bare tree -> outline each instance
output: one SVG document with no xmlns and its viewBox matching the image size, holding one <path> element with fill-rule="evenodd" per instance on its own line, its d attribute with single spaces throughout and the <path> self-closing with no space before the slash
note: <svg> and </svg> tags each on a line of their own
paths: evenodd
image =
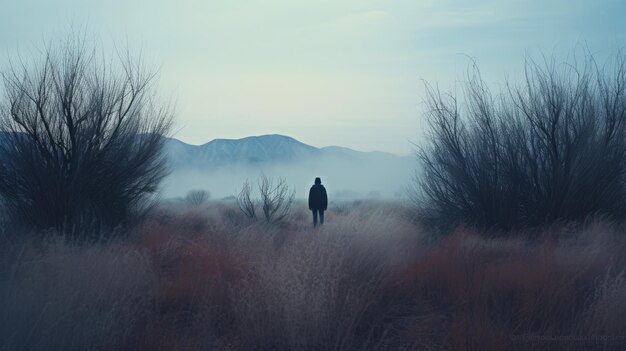
<svg viewBox="0 0 626 351">
<path fill-rule="evenodd" d="M 527 59 L 524 85 L 511 87 L 495 97 L 486 86 L 477 69 L 473 69 L 465 86 L 463 104 L 453 94 L 444 94 L 427 84 L 427 115 L 430 128 L 427 143 L 417 152 L 424 166 L 420 182 L 419 204 L 424 219 L 439 226 L 461 222 L 478 226 L 505 229 L 540 225 L 556 220 L 584 220 L 588 215 L 603 214 L 618 220 L 626 219 L 626 57 L 622 54 L 600 67 L 589 53 L 584 61 L 557 65 L 556 59 L 544 59 L 542 65 Z"/>
<path fill-rule="evenodd" d="M 236 200 L 237 204 L 240 209 L 248 218 L 252 219 L 256 219 L 257 215 L 256 214 L 256 201 L 251 198 L 252 190 L 252 186 L 248 180 L 246 180 L 243 185 L 241 190 L 238 194 Z"/>
<path fill-rule="evenodd" d="M 172 115 L 169 108 L 155 105 L 152 84 L 156 75 L 146 71 L 140 60 L 133 60 L 128 53 L 119 56 L 118 65 L 104 60 L 82 40 L 71 39 L 60 45 L 47 47 L 42 58 L 31 63 L 20 62 L 16 65 L 12 64 L 2 73 L 5 95 L 0 102 L 0 127 L 2 131 L 0 147 L 0 195 L 12 219 L 40 228 L 64 228 L 79 221 L 85 220 L 107 226 L 114 226 L 132 218 L 133 214 L 143 207 L 151 194 L 155 193 L 160 182 L 167 172 L 166 161 L 161 151 L 170 128 Z"/>
<path fill-rule="evenodd" d="M 284 178 L 280 178 L 276 179 L 262 175 L 258 182 L 261 199 L 262 210 L 266 221 L 271 222 L 279 221 L 286 217 L 289 213 L 295 196 L 295 189 L 290 190 Z"/>
<path fill-rule="evenodd" d="M 260 199 L 253 199 L 252 195 L 253 187 L 247 179 L 237 197 L 237 204 L 240 209 L 248 218 L 257 219 L 257 212 L 256 208 L 260 205 L 263 214 L 263 218 L 269 223 L 279 221 L 283 219 L 290 213 L 291 207 L 295 197 L 295 189 L 290 190 L 284 178 L 275 179 L 262 174 L 258 181 Z"/>
<path fill-rule="evenodd" d="M 186 202 L 193 206 L 198 206 L 202 205 L 208 201 L 210 197 L 210 193 L 208 191 L 202 190 L 193 190 L 188 192 L 186 196 Z"/>
</svg>

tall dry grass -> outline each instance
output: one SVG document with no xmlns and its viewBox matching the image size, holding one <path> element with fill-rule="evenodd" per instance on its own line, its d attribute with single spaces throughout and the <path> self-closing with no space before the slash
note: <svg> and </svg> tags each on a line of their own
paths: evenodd
<svg viewBox="0 0 626 351">
<path fill-rule="evenodd" d="M 113 243 L 103 246 L 86 247 L 69 245 L 61 238 L 54 238 L 41 242 L 32 240 L 4 245 L 2 249 L 0 291 L 0 348 L 4 350 L 110 350 L 122 348 L 133 329 L 144 319 L 151 303 L 155 276 L 147 256 L 136 250 L 131 249 L 124 243 Z"/>
<path fill-rule="evenodd" d="M 576 228 L 562 225 L 544 230 L 539 241 L 534 233 L 521 233 L 514 239 L 491 239 L 461 227 L 444 240 L 432 241 L 404 215 L 401 204 L 378 202 L 346 203 L 328 211 L 327 223 L 319 229 L 312 228 L 311 218 L 303 204 L 297 204 L 294 212 L 286 221 L 271 225 L 248 220 L 232 203 L 213 201 L 200 207 L 162 206 L 125 238 L 97 245 L 78 245 L 58 238 L 45 241 L 7 240 L 2 247 L 2 269 L 0 275 L 0 346 L 7 350 L 211 350 L 489 350 L 620 349 L 626 346 L 626 297 L 624 241 L 621 229 L 598 220 Z"/>
</svg>

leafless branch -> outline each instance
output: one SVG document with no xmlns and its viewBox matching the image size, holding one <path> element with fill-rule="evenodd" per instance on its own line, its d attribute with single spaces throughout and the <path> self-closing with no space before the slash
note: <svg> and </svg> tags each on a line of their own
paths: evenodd
<svg viewBox="0 0 626 351">
<path fill-rule="evenodd" d="M 243 185 L 241 190 L 238 195 L 236 200 L 237 204 L 240 209 L 248 218 L 252 219 L 256 219 L 256 201 L 251 198 L 252 191 L 252 187 L 249 181 L 246 180 Z"/>
<path fill-rule="evenodd" d="M 202 190 L 193 190 L 188 192 L 185 199 L 186 199 L 187 203 L 193 206 L 200 206 L 207 202 L 208 201 L 210 197 L 210 193 L 208 191 Z"/>
<path fill-rule="evenodd" d="M 289 213 L 295 196 L 295 189 L 290 190 L 284 178 L 273 179 L 273 178 L 262 175 L 258 182 L 262 208 L 265 219 L 268 222 L 272 222 L 279 221 L 286 217 Z"/>
<path fill-rule="evenodd" d="M 456 96 L 441 94 L 439 90 L 427 84 L 427 116 L 430 127 L 428 140 L 418 152 L 424 171 L 419 180 L 419 204 L 426 218 L 439 224 L 463 222 L 479 226 L 504 229 L 538 225 L 556 220 L 584 220 L 587 216 L 600 213 L 622 220 L 626 218 L 626 57 L 622 52 L 609 64 L 599 67 L 590 53 L 584 53 L 585 61 L 559 65 L 555 59 L 546 59 L 540 64 L 530 59 L 526 61 L 525 83 L 518 87 L 510 87 L 496 97 L 488 90 L 477 69 L 470 70 L 464 89 L 463 105 L 458 104 Z"/>
<path fill-rule="evenodd" d="M 9 213 L 17 220 L 39 227 L 63 227 L 79 218 L 93 217 L 103 224 L 114 225 L 129 219 L 129 215 L 153 193 L 167 172 L 166 161 L 161 151 L 172 121 L 172 111 L 167 107 L 158 107 L 153 102 L 155 94 L 150 84 L 155 74 L 142 71 L 140 62 L 135 62 L 127 55 L 118 66 L 98 60 L 95 49 L 90 49 L 84 41 L 72 39 L 61 45 L 47 47 L 41 59 L 28 64 L 11 65 L 2 75 L 5 95 L 0 102 L 2 139 L 0 143 L 0 192 Z"/>
</svg>

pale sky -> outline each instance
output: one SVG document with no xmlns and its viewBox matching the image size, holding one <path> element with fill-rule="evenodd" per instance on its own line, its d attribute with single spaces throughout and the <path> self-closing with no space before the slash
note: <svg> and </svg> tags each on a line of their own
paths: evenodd
<svg viewBox="0 0 626 351">
<path fill-rule="evenodd" d="M 123 44 L 144 55 L 152 66 L 160 69 L 160 92 L 177 100 L 175 137 L 192 144 L 201 144 L 215 138 L 239 138 L 244 136 L 279 133 L 288 135 L 315 146 L 339 145 L 365 151 L 377 150 L 403 154 L 411 153 L 423 127 L 423 79 L 450 90 L 463 76 L 471 58 L 476 60 L 489 84 L 497 87 L 508 76 L 512 81 L 521 70 L 525 54 L 554 53 L 564 58 L 578 47 L 584 46 L 599 56 L 608 55 L 626 45 L 626 1 L 620 0 L 483 0 L 469 1 L 429 0 L 326 0 L 304 1 L 290 0 L 142 1 L 120 0 L 96 1 L 74 0 L 0 0 L 0 63 L 5 64 L 8 57 L 31 52 L 49 40 L 61 38 L 73 28 L 84 28 L 105 48 Z"/>
</svg>

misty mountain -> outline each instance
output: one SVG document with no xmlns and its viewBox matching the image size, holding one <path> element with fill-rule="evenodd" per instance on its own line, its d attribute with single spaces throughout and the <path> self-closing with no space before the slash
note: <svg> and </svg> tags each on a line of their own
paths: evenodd
<svg viewBox="0 0 626 351">
<path fill-rule="evenodd" d="M 313 157 L 318 157 L 323 154 L 323 150 L 302 143 L 290 137 L 279 135 L 250 136 L 242 139 L 216 139 L 199 146 L 190 145 L 176 139 L 169 139 L 166 148 L 173 166 L 177 167 L 218 167 L 235 164 L 281 163 L 292 162 Z"/>
<path fill-rule="evenodd" d="M 216 139 L 202 145 L 196 146 L 185 143 L 177 139 L 169 138 L 165 148 L 173 168 L 197 168 L 220 167 L 236 164 L 258 165 L 276 163 L 287 163 L 303 161 L 312 161 L 322 159 L 336 159 L 351 162 L 358 161 L 377 160 L 382 161 L 404 159 L 392 154 L 381 152 L 362 152 L 343 147 L 333 146 L 318 148 L 305 144 L 291 137 L 276 134 L 272 135 L 253 136 L 240 139 Z"/>
<path fill-rule="evenodd" d="M 330 194 L 337 198 L 345 197 L 349 198 L 373 196 L 390 197 L 402 196 L 411 178 L 415 164 L 414 158 L 398 156 L 383 152 L 362 152 L 343 147 L 333 146 L 319 148 L 305 144 L 291 137 L 280 135 L 265 135 L 234 139 L 215 139 L 205 144 L 196 146 L 171 138 L 166 142 L 166 150 L 173 172 L 165 181 L 164 192 L 166 196 L 182 196 L 191 189 L 204 189 L 209 191 L 216 197 L 234 195 L 247 178 L 254 183 L 261 174 L 276 177 L 283 177 L 296 188 L 298 198 L 306 197 L 308 190 L 315 177 L 320 176 Z"/>
</svg>

